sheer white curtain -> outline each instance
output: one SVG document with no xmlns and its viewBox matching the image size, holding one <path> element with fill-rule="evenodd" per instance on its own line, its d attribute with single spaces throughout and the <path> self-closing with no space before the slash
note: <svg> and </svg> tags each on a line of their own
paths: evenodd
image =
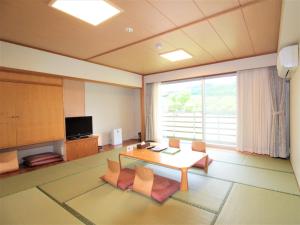
<svg viewBox="0 0 300 225">
<path fill-rule="evenodd" d="M 261 154 L 270 154 L 269 149 L 270 145 L 272 115 L 272 109 L 271 102 L 272 102 L 269 83 L 269 68 L 261 68 L 259 69 L 247 70 L 238 72 L 238 136 L 238 150 Z"/>
<path fill-rule="evenodd" d="M 160 83 L 152 83 L 146 85 L 146 99 L 145 103 L 146 113 L 146 140 L 150 140 L 158 142 L 160 142 L 162 137 L 161 138 L 160 123 L 160 115 L 159 117 L 160 111 Z"/>
</svg>

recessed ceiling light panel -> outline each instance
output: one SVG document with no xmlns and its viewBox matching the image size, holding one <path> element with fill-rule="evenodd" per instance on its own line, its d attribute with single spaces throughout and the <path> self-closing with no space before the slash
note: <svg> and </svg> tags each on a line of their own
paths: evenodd
<svg viewBox="0 0 300 225">
<path fill-rule="evenodd" d="M 96 26 L 108 19 L 120 13 L 120 10 L 111 5 L 107 2 L 103 0 L 53 0 L 50 2 L 50 6 L 71 15 L 91 24 Z"/>
<path fill-rule="evenodd" d="M 178 50 L 174 51 L 166 53 L 160 54 L 160 56 L 170 61 L 175 62 L 173 61 L 178 61 L 187 59 L 192 58 L 192 55 L 191 55 L 183 50 Z"/>
</svg>

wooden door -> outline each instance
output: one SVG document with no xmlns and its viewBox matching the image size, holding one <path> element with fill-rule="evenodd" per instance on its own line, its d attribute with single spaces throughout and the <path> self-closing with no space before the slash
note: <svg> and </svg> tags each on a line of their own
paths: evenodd
<svg viewBox="0 0 300 225">
<path fill-rule="evenodd" d="M 17 117 L 15 109 L 16 91 L 16 85 L 15 83 L 5 82 L 0 82 L 0 149 L 5 148 L 12 147 L 16 145 L 16 121 Z"/>
<path fill-rule="evenodd" d="M 17 146 L 44 142 L 64 139 L 64 127 L 63 104 L 62 87 L 58 86 L 54 86 L 34 84 L 18 84 L 17 93 L 17 99 L 16 110 L 18 114 L 17 129 Z"/>
</svg>

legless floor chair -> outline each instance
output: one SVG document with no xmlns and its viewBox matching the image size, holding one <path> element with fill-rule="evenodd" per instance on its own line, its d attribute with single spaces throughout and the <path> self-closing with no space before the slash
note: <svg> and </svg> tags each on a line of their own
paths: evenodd
<svg viewBox="0 0 300 225">
<path fill-rule="evenodd" d="M 121 169 L 121 168 L 119 163 L 108 159 L 107 161 L 108 165 L 107 171 L 105 175 L 100 178 L 102 179 L 108 183 L 123 190 L 129 189 L 128 188 L 130 185 L 131 187 L 134 181 L 135 173 L 136 172 L 132 169 L 127 168 Z"/>
<path fill-rule="evenodd" d="M 172 138 L 170 138 L 169 141 L 169 147 L 176 148 L 180 148 L 180 139 Z"/>
<path fill-rule="evenodd" d="M 9 151 L 11 152 L 6 152 L 0 153 L 0 174 L 17 170 L 19 169 L 19 167 L 17 155 L 17 151 Z"/>
<path fill-rule="evenodd" d="M 161 203 L 162 203 L 180 189 L 180 183 L 174 180 L 159 176 L 154 174 L 152 170 L 144 167 L 136 167 L 136 170 L 135 177 L 132 189 L 137 192 L 152 198 L 157 201 Z"/>
<path fill-rule="evenodd" d="M 206 144 L 204 142 L 198 141 L 193 141 L 192 144 L 192 149 L 193 151 L 197 151 L 206 153 Z M 202 158 L 202 159 L 195 163 L 193 166 L 194 167 L 202 169 L 205 169 L 206 159 L 207 158 Z M 208 157 L 207 159 L 208 161 L 208 165 L 212 163 L 213 160 L 212 159 Z"/>
</svg>

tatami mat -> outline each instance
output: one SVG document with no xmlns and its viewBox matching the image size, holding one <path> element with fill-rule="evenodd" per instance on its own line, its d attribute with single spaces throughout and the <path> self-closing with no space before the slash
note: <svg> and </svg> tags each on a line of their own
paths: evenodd
<svg viewBox="0 0 300 225">
<path fill-rule="evenodd" d="M 293 173 L 288 173 L 275 171 L 256 168 L 252 167 L 244 166 L 228 163 L 214 161 L 209 167 L 208 176 L 230 181 L 254 186 L 274 190 L 293 194 L 300 195 L 300 191 L 299 191 L 296 179 Z M 197 174 L 205 175 L 204 171 L 195 168 L 191 168 L 190 171 Z"/>
<path fill-rule="evenodd" d="M 67 205 L 92 222 L 96 224 L 115 225 L 149 224 L 191 224 L 189 225 L 198 224 L 210 224 L 215 216 L 214 214 L 169 198 L 164 204 L 159 204 L 148 198 L 130 191 L 121 191 L 107 184 L 95 189 L 68 202 Z"/>
<path fill-rule="evenodd" d="M 50 196 L 59 202 L 64 202 L 91 190 L 103 184 L 105 182 L 98 178 L 103 175 L 106 169 L 106 165 L 101 165 L 103 166 L 93 168 L 74 175 L 69 176 L 49 183 L 39 186 L 39 187 Z"/>
<path fill-rule="evenodd" d="M 15 225 L 19 224 L 28 225 L 42 225 L 47 224 L 51 225 L 60 224 L 58 225 L 67 224 L 82 224 L 79 220 L 44 194 L 36 188 L 32 188 L 15 194 L 0 198 L 0 224 L 7 225 Z"/>
<path fill-rule="evenodd" d="M 188 176 L 188 180 L 189 190 L 186 192 L 177 191 L 172 197 L 173 198 L 185 202 L 210 211 L 217 212 L 220 208 L 232 184 L 233 183 L 212 178 L 201 176 L 195 174 L 189 173 Z M 154 173 L 163 176 L 176 180 L 180 182 L 181 176 L 180 171 L 159 166 L 151 164 L 148 164 L 147 167 L 153 169 Z"/>
<path fill-rule="evenodd" d="M 212 159 L 219 161 L 238 164 L 242 165 L 255 167 L 273 170 L 278 171 L 288 172 L 292 173 L 293 169 L 291 165 L 290 160 L 286 159 L 274 158 L 268 156 L 262 155 L 258 155 L 241 153 L 236 151 L 224 150 L 209 148 L 208 148 L 207 152 Z"/>
<path fill-rule="evenodd" d="M 20 191 L 43 184 L 59 179 L 66 176 L 78 173 L 85 170 L 85 168 L 71 162 L 67 162 L 65 163 L 59 164 L 45 168 L 10 177 L 6 178 L 0 179 L 0 197 Z"/>
<path fill-rule="evenodd" d="M 119 161 L 119 154 L 120 152 L 125 150 L 125 148 L 116 148 L 116 149 L 98 154 L 86 157 L 72 161 L 73 163 L 86 168 L 91 168 L 96 167 L 101 165 L 106 164 L 108 158 L 109 159 L 116 161 Z M 137 160 L 124 157 L 122 157 L 121 162 L 122 160 L 122 165 L 125 166 L 133 162 L 136 162 Z"/>
<path fill-rule="evenodd" d="M 243 185 L 235 184 L 216 222 L 217 225 L 240 224 L 246 225 L 269 224 L 287 225 L 290 224 L 296 225 L 300 224 L 300 197 L 276 192 L 258 188 L 255 188 Z"/>
</svg>

